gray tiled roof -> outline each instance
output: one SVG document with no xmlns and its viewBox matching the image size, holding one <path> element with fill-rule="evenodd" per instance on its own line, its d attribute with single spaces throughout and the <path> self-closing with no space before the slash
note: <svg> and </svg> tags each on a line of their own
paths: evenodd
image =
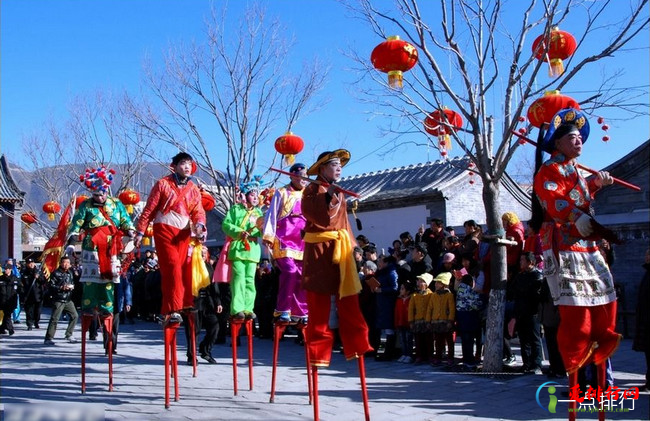
<svg viewBox="0 0 650 421">
<path fill-rule="evenodd" d="M 422 196 L 427 196 L 437 191 L 442 192 L 460 182 L 466 182 L 469 176 L 468 170 L 469 158 L 465 157 L 457 157 L 452 159 L 411 165 L 397 168 L 388 169 L 342 178 L 339 183 L 343 188 L 359 193 L 364 203 L 381 201 L 388 199 L 411 198 Z M 506 174 L 502 180 L 502 186 L 508 190 L 518 201 L 529 206 L 530 196 Z"/>
<path fill-rule="evenodd" d="M 11 175 L 8 168 L 5 156 L 3 154 L 0 158 L 0 201 L 22 204 L 25 193 L 18 188 Z"/>
</svg>

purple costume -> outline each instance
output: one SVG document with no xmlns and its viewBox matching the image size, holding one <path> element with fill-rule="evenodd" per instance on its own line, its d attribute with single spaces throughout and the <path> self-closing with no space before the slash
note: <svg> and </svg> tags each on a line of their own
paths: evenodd
<svg viewBox="0 0 650 421">
<path fill-rule="evenodd" d="M 288 185 L 277 190 L 272 199 L 267 212 L 263 228 L 263 240 L 272 243 L 272 255 L 280 272 L 279 279 L 279 288 L 276 306 L 275 317 L 289 317 L 302 318 L 307 316 L 306 292 L 301 288 L 302 266 L 304 244 L 301 234 L 306 222 L 301 210 L 302 190 L 295 190 L 292 185 Z"/>
</svg>

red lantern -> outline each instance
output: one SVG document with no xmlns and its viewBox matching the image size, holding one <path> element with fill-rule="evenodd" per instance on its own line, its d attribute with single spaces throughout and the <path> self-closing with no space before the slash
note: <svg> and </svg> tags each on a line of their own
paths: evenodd
<svg viewBox="0 0 650 421">
<path fill-rule="evenodd" d="M 546 35 L 541 35 L 534 40 L 532 47 L 532 51 L 536 58 L 549 62 L 549 76 L 554 77 L 561 76 L 564 70 L 563 60 L 569 57 L 575 52 L 577 45 L 575 38 L 570 33 L 560 30 L 557 26 L 552 28 L 550 34 Z"/>
<path fill-rule="evenodd" d="M 153 230 L 153 226 L 154 225 L 150 224 L 145 231 L 142 241 L 143 246 L 149 246 L 151 243 L 151 238 L 154 234 Z"/>
<path fill-rule="evenodd" d="M 75 202 L 75 209 L 78 209 L 84 201 L 88 199 L 88 196 L 82 195 L 80 195 L 76 197 Z"/>
<path fill-rule="evenodd" d="M 298 136 L 289 131 L 283 135 L 277 138 L 275 142 L 275 150 L 280 154 L 284 155 L 284 161 L 286 166 L 292 165 L 295 161 L 295 155 L 299 153 L 303 150 L 304 144 L 303 140 Z"/>
<path fill-rule="evenodd" d="M 391 36 L 385 41 L 374 48 L 371 54 L 371 61 L 374 67 L 380 71 L 388 74 L 388 82 L 390 87 L 394 89 L 402 89 L 403 85 L 403 72 L 407 71 L 414 67 L 418 59 L 418 53 L 416 48 L 411 44 L 406 41 L 400 39 L 399 36 Z"/>
<path fill-rule="evenodd" d="M 139 193 L 132 189 L 127 188 L 119 194 L 118 198 L 125 206 L 128 213 L 131 214 L 133 213 L 133 205 L 140 203 L 140 198 Z"/>
<path fill-rule="evenodd" d="M 572 98 L 568 96 L 560 94 L 560 90 L 555 90 L 551 91 L 547 91 L 544 95 L 533 102 L 528 109 L 527 114 L 527 118 L 532 125 L 539 128 L 545 123 L 550 123 L 555 114 L 562 109 L 567 108 L 574 108 L 579 110 L 580 106 L 578 102 Z"/>
<path fill-rule="evenodd" d="M 203 207 L 206 212 L 210 211 L 215 208 L 216 204 L 216 202 L 213 196 L 208 192 L 204 190 L 201 190 L 201 199 L 202 205 Z"/>
<path fill-rule="evenodd" d="M 456 132 L 463 124 L 462 116 L 458 113 L 445 107 L 441 110 L 435 110 L 426 117 L 424 121 L 424 127 L 426 132 L 434 136 L 438 136 L 440 149 L 445 152 L 442 156 L 446 156 L 446 150 L 451 150 L 452 148 L 451 140 L 449 135 L 453 132 Z"/>
<path fill-rule="evenodd" d="M 34 223 L 38 220 L 34 212 L 26 212 L 21 215 L 21 221 L 26 224 L 29 228 L 29 225 Z"/>
<path fill-rule="evenodd" d="M 44 204 L 42 208 L 44 212 L 48 214 L 48 220 L 53 221 L 55 218 L 55 214 L 61 211 L 61 205 L 54 201 L 49 201 Z"/>
</svg>

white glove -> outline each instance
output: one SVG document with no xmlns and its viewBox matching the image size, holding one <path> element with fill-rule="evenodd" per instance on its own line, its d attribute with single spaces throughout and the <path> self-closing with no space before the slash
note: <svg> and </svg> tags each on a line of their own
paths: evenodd
<svg viewBox="0 0 650 421">
<path fill-rule="evenodd" d="M 613 184 L 613 179 L 609 172 L 605 171 L 599 171 L 596 176 L 596 185 L 601 187 L 603 186 L 607 186 Z"/>
<path fill-rule="evenodd" d="M 591 224 L 591 217 L 586 214 L 581 215 L 576 221 L 575 225 L 581 236 L 588 237 L 593 232 L 593 228 Z"/>
</svg>

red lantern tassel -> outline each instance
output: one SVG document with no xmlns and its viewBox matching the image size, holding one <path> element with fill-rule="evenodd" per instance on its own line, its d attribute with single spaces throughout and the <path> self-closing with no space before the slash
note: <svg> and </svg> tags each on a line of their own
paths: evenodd
<svg viewBox="0 0 650 421">
<path fill-rule="evenodd" d="M 389 71 L 388 74 L 388 81 L 389 87 L 393 89 L 400 90 L 403 88 L 403 72 L 398 70 L 394 70 L 396 71 Z"/>
<path fill-rule="evenodd" d="M 563 74 L 564 70 L 563 60 L 561 59 L 551 59 L 550 61 L 549 72 L 549 76 L 552 77 L 557 77 Z"/>
<path fill-rule="evenodd" d="M 290 166 L 294 164 L 295 162 L 295 155 L 291 154 L 286 154 L 288 155 L 284 155 L 284 165 L 286 166 Z"/>
<path fill-rule="evenodd" d="M 244 239 L 243 242 L 244 247 L 246 251 L 250 251 L 251 248 L 250 245 L 249 241 L 246 239 Z"/>
</svg>

